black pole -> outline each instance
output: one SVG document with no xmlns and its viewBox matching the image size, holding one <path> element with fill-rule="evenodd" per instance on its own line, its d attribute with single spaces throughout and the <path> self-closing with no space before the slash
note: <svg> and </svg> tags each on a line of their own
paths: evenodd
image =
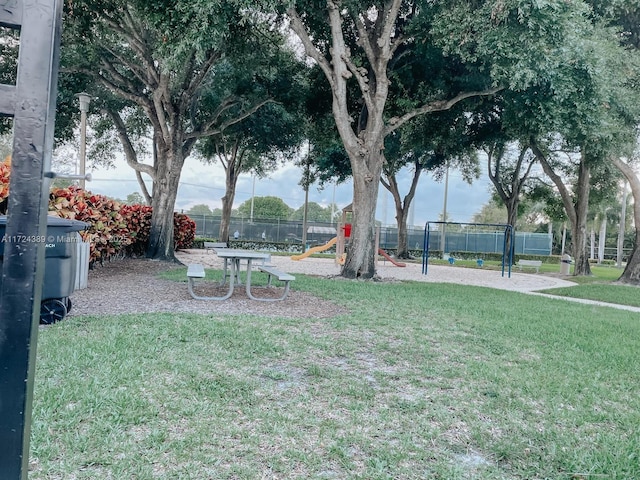
<svg viewBox="0 0 640 480">
<path fill-rule="evenodd" d="M 53 142 L 56 93 L 62 18 L 63 0 L 41 0 L 37 2 L 20 0 L 0 0 L 0 25 L 19 31 L 19 53 L 16 85 L 0 85 L 0 114 L 13 117 L 14 132 L 9 201 L 6 228 L 3 240 L 2 279 L 0 286 L 0 473 L 3 480 L 25 480 L 28 474 L 31 412 L 41 294 L 44 268 L 44 257 L 48 187 L 44 174 L 49 171 Z"/>
</svg>

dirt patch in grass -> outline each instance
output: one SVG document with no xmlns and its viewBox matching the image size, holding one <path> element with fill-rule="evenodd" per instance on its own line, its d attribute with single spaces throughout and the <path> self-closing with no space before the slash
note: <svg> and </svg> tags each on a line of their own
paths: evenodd
<svg viewBox="0 0 640 480">
<path fill-rule="evenodd" d="M 210 314 L 230 314 L 293 318 L 331 318 L 349 312 L 346 308 L 329 301 L 301 291 L 297 291 L 293 284 L 289 294 L 283 301 L 269 302 L 253 301 L 247 297 L 244 287 L 236 288 L 231 298 L 223 301 L 194 300 L 187 291 L 187 284 L 159 278 L 158 274 L 164 271 L 181 267 L 181 265 L 141 258 L 116 260 L 97 267 L 89 272 L 88 288 L 74 292 L 71 298 L 73 305 L 69 316 L 90 315 L 104 315 L 165 312 Z M 282 292 L 281 288 L 257 288 L 255 296 L 280 296 Z M 209 295 L 222 294 L 212 285 L 203 290 L 199 294 Z"/>
</svg>

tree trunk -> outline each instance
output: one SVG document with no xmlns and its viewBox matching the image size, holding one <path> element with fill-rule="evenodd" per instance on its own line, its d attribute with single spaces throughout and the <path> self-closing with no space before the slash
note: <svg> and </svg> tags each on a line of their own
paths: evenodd
<svg viewBox="0 0 640 480">
<path fill-rule="evenodd" d="M 516 226 L 518 215 L 518 211 L 519 197 L 511 197 L 507 203 L 506 201 L 507 213 L 507 224 L 511 225 L 512 228 L 510 234 L 507 236 L 505 249 L 507 257 L 503 261 L 507 262 L 511 251 L 512 251 L 512 245 L 515 240 Z M 513 257 L 511 260 L 513 261 Z"/>
<path fill-rule="evenodd" d="M 397 213 L 397 224 L 398 228 L 397 239 L 397 247 L 396 258 L 408 259 L 412 258 L 409 253 L 408 242 L 407 219 L 407 210 L 403 209 L 402 211 Z"/>
<path fill-rule="evenodd" d="M 640 180 L 632 168 L 621 160 L 617 158 L 613 160 L 614 165 L 620 170 L 630 184 L 630 188 L 634 199 L 633 206 L 633 210 L 635 229 L 635 239 L 633 249 L 628 259 L 624 270 L 618 281 L 625 284 L 640 285 L 640 249 L 638 248 L 640 244 Z"/>
<path fill-rule="evenodd" d="M 601 221 L 598 243 L 598 263 L 600 264 L 604 261 L 605 257 L 606 230 L 607 222 L 607 216 L 605 212 Z"/>
<path fill-rule="evenodd" d="M 219 240 L 223 242 L 228 242 L 230 234 L 230 223 L 234 199 L 235 198 L 236 182 L 231 180 L 229 174 L 227 175 L 225 195 L 221 198 L 222 206 L 222 212 L 219 234 Z"/>
<path fill-rule="evenodd" d="M 382 164 L 382 159 L 365 159 L 368 161 L 352 161 L 353 171 L 354 196 L 353 201 L 353 220 L 350 240 L 345 262 L 343 266 L 342 275 L 347 278 L 360 278 L 369 279 L 375 277 L 376 271 L 375 232 L 375 214 Z M 372 172 L 368 169 L 367 164 L 375 168 Z M 380 156 L 380 148 L 376 154 Z"/>
<path fill-rule="evenodd" d="M 391 191 L 394 199 L 397 227 L 397 248 L 396 257 L 406 259 L 410 257 L 408 250 L 407 220 L 408 216 L 408 207 L 406 203 L 403 205 L 398 192 L 396 188 L 395 191 Z"/>
<path fill-rule="evenodd" d="M 238 179 L 238 172 L 242 171 L 243 156 L 240 150 L 238 141 L 235 141 L 229 149 L 222 139 L 221 143 L 217 146 L 218 156 L 225 172 L 225 195 L 221 198 L 222 206 L 222 213 L 218 239 L 222 242 L 229 242 L 229 232 L 233 205 Z"/>
<path fill-rule="evenodd" d="M 556 186 L 563 202 L 564 207 L 571 225 L 572 239 L 572 252 L 575 264 L 574 275 L 591 275 L 587 252 L 587 219 L 590 183 L 590 170 L 586 163 L 584 152 L 582 152 L 578 171 L 578 180 L 575 194 L 575 206 L 571 194 L 560 176 L 556 174 L 544 155 L 535 142 L 532 142 L 531 147 L 539 161 L 545 173 Z"/>
<path fill-rule="evenodd" d="M 233 194 L 227 190 L 225 194 L 221 199 L 222 204 L 221 215 L 221 219 L 219 231 L 219 240 L 222 242 L 228 242 L 230 233 L 229 232 L 231 215 L 232 213 L 232 207 L 234 198 L 234 194 Z"/>
<path fill-rule="evenodd" d="M 416 163 L 411 184 L 409 191 L 405 197 L 403 202 L 401 198 L 397 181 L 395 175 L 387 172 L 381 179 L 382 185 L 391 193 L 394 200 L 396 215 L 396 220 L 398 229 L 397 240 L 397 249 L 396 258 L 408 259 L 412 258 L 409 252 L 407 227 L 408 213 L 412 202 L 415 196 L 415 193 L 422 170 L 421 164 Z"/>
<path fill-rule="evenodd" d="M 514 230 L 515 230 L 517 222 L 518 217 L 518 213 L 519 201 L 518 197 L 511 197 L 505 204 L 507 211 L 507 224 L 511 225 Z"/>
<path fill-rule="evenodd" d="M 165 150 L 157 153 L 168 157 L 157 163 L 156 177 L 153 185 L 152 208 L 153 208 L 149 242 L 146 253 L 147 257 L 159 260 L 176 261 L 174 253 L 175 249 L 173 232 L 174 226 L 174 211 L 181 171 L 185 160 L 174 152 Z"/>
<path fill-rule="evenodd" d="M 616 256 L 616 266 L 621 268 L 623 260 L 623 252 L 625 232 L 626 222 L 627 193 L 626 182 L 623 188 L 622 200 L 618 233 L 617 241 Z"/>
<path fill-rule="evenodd" d="M 575 205 L 576 217 L 576 224 L 572 229 L 573 253 L 575 261 L 574 275 L 591 275 L 590 266 L 587 251 L 587 240 L 588 236 L 587 229 L 587 219 L 590 188 L 590 169 L 586 164 L 583 153 L 578 167 L 579 171 Z"/>
</svg>

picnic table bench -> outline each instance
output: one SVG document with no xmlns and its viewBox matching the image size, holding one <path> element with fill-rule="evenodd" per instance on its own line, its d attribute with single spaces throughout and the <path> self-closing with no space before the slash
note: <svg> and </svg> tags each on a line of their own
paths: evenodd
<svg viewBox="0 0 640 480">
<path fill-rule="evenodd" d="M 290 282 L 295 280 L 295 276 L 278 269 L 271 265 L 262 265 L 258 266 L 258 270 L 267 274 L 267 287 L 272 287 L 272 277 L 275 277 L 279 281 L 284 282 L 284 290 L 282 296 L 275 298 L 259 298 L 254 296 L 251 292 L 249 288 L 247 288 L 247 294 L 252 300 L 267 301 L 276 301 L 284 299 L 289 292 Z M 248 278 L 251 276 L 248 273 Z"/>
<path fill-rule="evenodd" d="M 536 273 L 539 273 L 539 269 L 542 264 L 542 261 L 538 260 L 530 260 L 520 259 L 517 263 L 519 270 L 523 271 L 523 268 L 535 268 Z"/>
<path fill-rule="evenodd" d="M 219 286 L 224 286 L 228 277 L 229 279 L 229 287 L 227 293 L 222 296 L 213 296 L 207 297 L 199 295 L 194 291 L 194 287 L 196 280 L 205 278 L 205 271 L 203 265 L 199 264 L 190 264 L 187 269 L 188 289 L 191 296 L 196 299 L 201 300 L 224 300 L 230 298 L 233 293 L 235 284 L 241 285 L 239 273 L 241 260 L 246 260 L 247 266 L 246 284 L 245 289 L 248 297 L 253 300 L 262 301 L 275 301 L 282 300 L 288 295 L 291 281 L 295 280 L 294 276 L 282 271 L 266 262 L 271 259 L 269 254 L 245 250 L 229 249 L 220 249 L 217 254 L 225 259 L 224 266 L 223 278 Z M 276 298 L 262 298 L 254 296 L 251 289 L 252 260 L 263 261 L 256 265 L 257 269 L 267 274 L 267 288 L 272 287 L 272 277 L 284 283 L 284 290 L 282 295 Z"/>
<path fill-rule="evenodd" d="M 220 248 L 227 248 L 227 243 L 225 242 L 211 242 L 205 241 L 204 244 L 205 251 L 213 250 L 215 253 L 215 249 Z"/>
</svg>

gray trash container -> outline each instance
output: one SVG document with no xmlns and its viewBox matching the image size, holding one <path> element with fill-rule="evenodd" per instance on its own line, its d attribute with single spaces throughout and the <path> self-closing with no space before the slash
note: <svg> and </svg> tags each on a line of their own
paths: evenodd
<svg viewBox="0 0 640 480">
<path fill-rule="evenodd" d="M 62 320 L 71 308 L 71 302 L 69 297 L 74 291 L 77 262 L 77 244 L 82 241 L 78 232 L 89 227 L 89 223 L 47 216 L 47 232 L 45 240 L 45 265 L 42 289 L 40 321 L 41 324 L 50 324 Z M 7 216 L 0 216 L 0 239 L 5 236 Z M 4 240 L 0 245 L 0 269 L 4 256 Z M 0 275 L 0 285 L 3 280 Z"/>
<path fill-rule="evenodd" d="M 561 274 L 564 275 L 570 275 L 570 266 L 572 262 L 572 260 L 571 256 L 567 254 L 563 254 L 561 258 Z"/>
</svg>

